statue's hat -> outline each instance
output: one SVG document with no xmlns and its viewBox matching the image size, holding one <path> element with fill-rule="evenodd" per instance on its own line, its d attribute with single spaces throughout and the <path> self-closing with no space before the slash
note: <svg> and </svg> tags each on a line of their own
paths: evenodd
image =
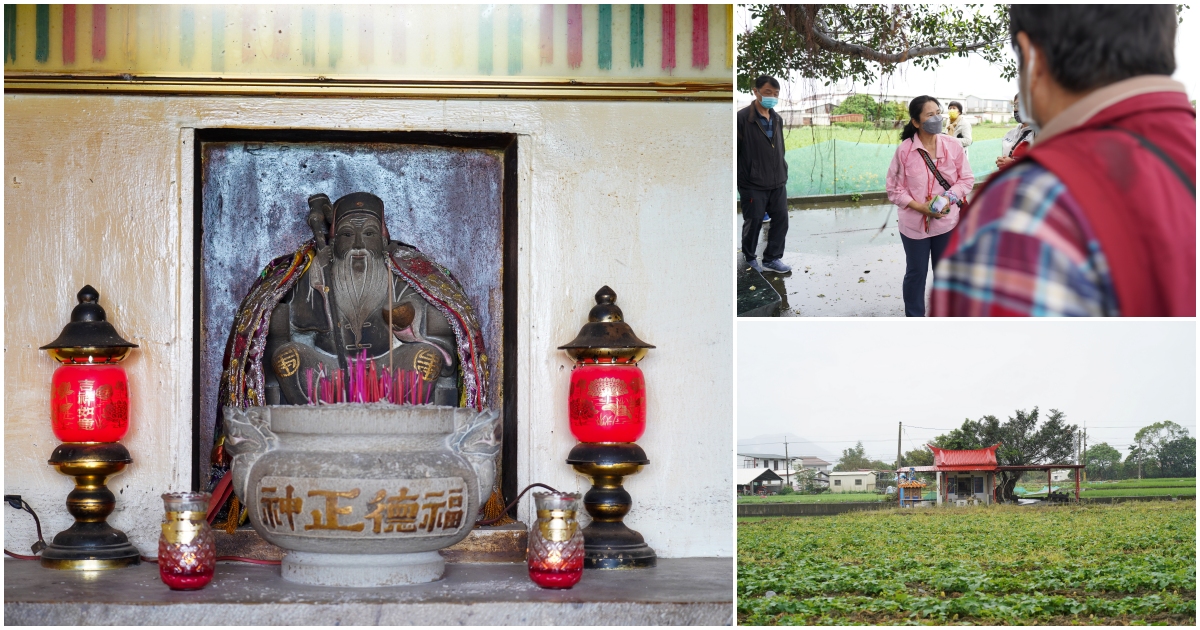
<svg viewBox="0 0 1200 630">
<path fill-rule="evenodd" d="M 336 229 L 336 225 L 344 219 L 356 215 L 365 214 L 376 218 L 384 225 L 384 208 L 382 200 L 373 194 L 366 192 L 354 192 L 340 198 L 333 204 L 334 214 L 332 229 Z"/>
</svg>

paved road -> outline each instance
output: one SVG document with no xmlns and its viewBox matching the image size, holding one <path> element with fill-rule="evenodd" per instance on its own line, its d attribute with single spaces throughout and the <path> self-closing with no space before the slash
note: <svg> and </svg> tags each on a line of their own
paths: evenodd
<svg viewBox="0 0 1200 630">
<path fill-rule="evenodd" d="M 766 277 L 784 299 L 781 316 L 904 316 L 901 288 L 905 265 L 904 252 L 896 226 L 895 208 L 890 204 L 871 204 L 819 209 L 794 209 L 789 212 L 789 229 L 783 261 L 793 267 L 793 272 L 783 276 L 767 272 Z M 766 226 L 759 244 L 759 260 L 766 245 Z M 932 285 L 932 270 L 927 281 L 926 300 Z M 886 216 L 889 227 L 879 233 Z"/>
</svg>

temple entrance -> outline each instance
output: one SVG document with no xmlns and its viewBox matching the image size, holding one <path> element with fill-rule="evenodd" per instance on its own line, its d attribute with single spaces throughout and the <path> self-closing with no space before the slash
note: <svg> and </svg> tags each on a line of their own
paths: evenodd
<svg viewBox="0 0 1200 630">
<path fill-rule="evenodd" d="M 272 259 L 291 252 L 313 236 L 307 221 L 309 195 L 324 193 L 335 199 L 351 192 L 368 191 L 382 199 L 390 238 L 413 246 L 449 270 L 475 308 L 491 366 L 486 389 L 491 406 L 503 412 L 502 491 L 507 501 L 516 495 L 516 172 L 517 136 L 511 134 L 403 132 L 342 132 L 301 130 L 200 129 L 196 131 L 194 187 L 195 320 L 192 488 L 207 489 L 211 473 L 210 457 L 218 415 L 217 403 L 223 353 L 236 310 L 259 272 Z"/>
</svg>

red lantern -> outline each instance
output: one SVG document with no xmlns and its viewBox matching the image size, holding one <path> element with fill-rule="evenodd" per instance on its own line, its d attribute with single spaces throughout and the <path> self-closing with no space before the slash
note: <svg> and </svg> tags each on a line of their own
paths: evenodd
<svg viewBox="0 0 1200 630">
<path fill-rule="evenodd" d="M 55 341 L 41 348 L 50 352 L 51 356 L 62 364 L 53 374 L 50 399 L 52 430 L 61 441 L 74 443 L 103 443 L 119 441 L 128 431 L 129 405 L 128 383 L 124 369 L 118 365 L 136 345 L 123 340 L 106 318 L 103 308 L 98 304 L 99 293 L 88 284 L 76 295 L 79 303 L 73 310 L 70 321 Z"/>
<path fill-rule="evenodd" d="M 570 430 L 579 441 L 588 443 L 607 442 L 633 442 L 640 438 L 645 430 L 646 415 L 645 406 L 645 384 L 641 369 L 633 364 L 600 364 L 579 362 L 572 371 L 569 398 Z"/>
</svg>

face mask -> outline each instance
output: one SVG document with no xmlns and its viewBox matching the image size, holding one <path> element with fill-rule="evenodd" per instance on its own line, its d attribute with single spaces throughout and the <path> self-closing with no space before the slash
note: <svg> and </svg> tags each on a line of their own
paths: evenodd
<svg viewBox="0 0 1200 630">
<path fill-rule="evenodd" d="M 761 98 L 761 106 L 767 109 L 773 109 L 777 104 L 779 100 L 775 97 L 767 97 L 765 96 Z"/>
<path fill-rule="evenodd" d="M 957 110 L 951 109 L 949 112 L 949 117 L 952 122 L 956 121 L 959 116 L 959 112 Z"/>
<path fill-rule="evenodd" d="M 1033 130 L 1036 135 L 1040 130 L 1040 126 L 1033 115 L 1031 109 L 1031 97 L 1029 89 L 1025 83 L 1032 80 L 1032 69 L 1036 56 L 1036 51 L 1031 44 L 1028 49 L 1029 53 L 1029 59 L 1026 65 L 1024 76 L 1019 78 L 1018 113 L 1018 121 L 1023 121 Z"/>
<path fill-rule="evenodd" d="M 930 116 L 922 125 L 922 129 L 927 133 L 932 134 L 937 134 L 941 133 L 943 120 L 940 115 Z"/>
<path fill-rule="evenodd" d="M 1022 119 L 1019 111 L 1014 111 L 1013 114 L 1014 118 L 1018 124 L 1022 123 Z"/>
</svg>

